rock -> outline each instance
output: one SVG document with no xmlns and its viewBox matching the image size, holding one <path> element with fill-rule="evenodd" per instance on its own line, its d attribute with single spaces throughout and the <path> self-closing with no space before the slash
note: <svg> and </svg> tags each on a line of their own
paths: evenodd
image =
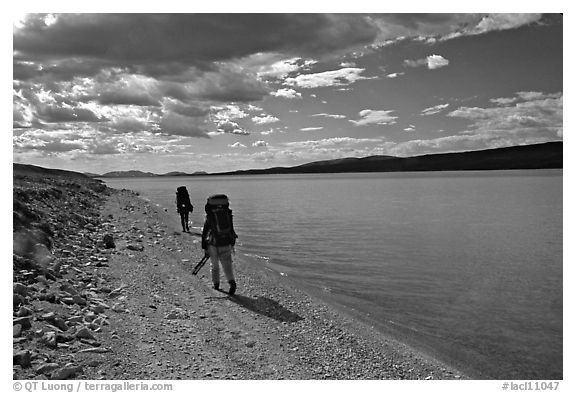
<svg viewBox="0 0 576 393">
<path fill-rule="evenodd" d="M 15 293 L 14 295 L 13 293 L 13 308 L 15 308 L 25 303 L 26 302 L 25 297 L 20 294 Z"/>
<path fill-rule="evenodd" d="M 71 317 L 66 320 L 68 324 L 73 324 L 82 323 L 84 319 L 82 316 L 75 316 Z"/>
<path fill-rule="evenodd" d="M 68 334 L 61 334 L 57 333 L 56 335 L 56 339 L 57 343 L 64 343 L 69 342 L 74 340 L 74 338 L 72 335 Z"/>
<path fill-rule="evenodd" d="M 116 247 L 113 236 L 110 234 L 105 234 L 103 238 L 103 242 L 106 249 L 115 248 L 117 248 Z"/>
<path fill-rule="evenodd" d="M 13 286 L 13 293 L 21 295 L 25 297 L 28 296 L 29 290 L 30 289 L 26 286 L 20 283 L 15 283 Z"/>
<path fill-rule="evenodd" d="M 83 306 L 84 306 L 87 304 L 87 300 L 83 297 L 79 295 L 74 295 L 72 298 L 73 302 L 78 305 Z"/>
<path fill-rule="evenodd" d="M 54 371 L 52 375 L 51 379 L 60 380 L 64 380 L 73 377 L 78 373 L 82 372 L 82 366 L 75 366 L 71 363 L 68 363 L 67 365 L 61 368 Z"/>
<path fill-rule="evenodd" d="M 76 353 L 105 353 L 110 352 L 110 349 L 102 347 L 95 347 L 91 348 L 88 348 L 80 350 Z"/>
<path fill-rule="evenodd" d="M 29 316 L 25 316 L 27 317 L 22 317 L 13 319 L 13 325 L 19 324 L 22 328 L 22 330 L 26 330 L 31 328 L 31 317 Z"/>
<path fill-rule="evenodd" d="M 50 313 L 44 314 L 40 317 L 44 320 L 63 331 L 69 330 L 68 329 L 68 327 L 65 322 L 62 318 L 56 316 L 55 313 L 51 312 Z"/>
<path fill-rule="evenodd" d="M 142 251 L 144 250 L 144 246 L 140 245 L 130 244 L 125 247 L 129 250 L 138 251 Z"/>
<path fill-rule="evenodd" d="M 31 355 L 30 351 L 25 350 L 27 351 L 20 351 L 14 354 L 13 355 L 13 364 L 15 365 L 19 365 L 23 368 L 27 368 L 31 367 Z"/>
<path fill-rule="evenodd" d="M 53 371 L 59 368 L 59 365 L 56 363 L 45 363 L 37 368 L 36 371 L 37 374 L 42 374 L 47 375 L 51 373 Z"/>
<path fill-rule="evenodd" d="M 168 314 L 167 314 L 165 318 L 171 320 L 180 318 L 179 317 L 179 315 L 174 311 L 173 311 Z"/>
<path fill-rule="evenodd" d="M 18 324 L 14 324 L 16 325 L 13 325 L 13 337 L 19 337 L 21 335 L 22 329 L 22 325 Z"/>
<path fill-rule="evenodd" d="M 57 346 L 56 332 L 47 332 L 40 338 L 40 342 L 47 346 L 52 348 L 56 348 Z"/>
<path fill-rule="evenodd" d="M 71 285 L 67 283 L 65 283 L 60 286 L 60 290 L 66 292 L 71 295 L 77 295 L 78 293 L 76 289 Z"/>
<path fill-rule="evenodd" d="M 96 304 L 91 307 L 94 312 L 100 314 L 100 313 L 104 313 L 108 307 L 106 307 L 102 304 Z M 89 318 L 88 314 L 85 318 Z M 93 319 L 96 317 L 92 318 Z M 91 313 L 90 315 L 92 315 Z"/>
<path fill-rule="evenodd" d="M 29 308 L 22 306 L 21 306 L 16 314 L 17 317 L 22 317 L 32 315 L 32 310 L 29 309 Z"/>
<path fill-rule="evenodd" d="M 75 337 L 79 339 L 82 338 L 93 340 L 97 340 L 96 339 L 92 333 L 88 328 L 84 327 L 81 328 L 81 329 L 76 332 Z"/>
<path fill-rule="evenodd" d="M 67 305 L 71 305 L 75 304 L 74 299 L 71 297 L 64 297 L 60 299 L 61 302 Z"/>
</svg>

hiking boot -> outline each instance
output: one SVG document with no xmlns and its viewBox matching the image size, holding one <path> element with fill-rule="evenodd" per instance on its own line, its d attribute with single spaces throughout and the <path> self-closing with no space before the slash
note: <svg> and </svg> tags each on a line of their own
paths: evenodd
<svg viewBox="0 0 576 393">
<path fill-rule="evenodd" d="M 236 290 L 236 282 L 234 280 L 230 280 L 232 281 L 229 281 L 230 286 L 229 291 L 229 295 L 233 296 Z"/>
<path fill-rule="evenodd" d="M 219 283 L 215 283 L 214 282 L 213 287 L 215 290 L 219 290 Z"/>
</svg>

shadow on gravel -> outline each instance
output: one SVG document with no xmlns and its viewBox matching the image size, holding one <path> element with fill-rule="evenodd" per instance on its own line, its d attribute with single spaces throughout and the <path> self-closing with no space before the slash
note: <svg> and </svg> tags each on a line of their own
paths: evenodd
<svg viewBox="0 0 576 393">
<path fill-rule="evenodd" d="M 264 297 L 252 298 L 237 294 L 237 295 L 229 297 L 229 300 L 251 311 L 282 322 L 294 323 L 304 319 L 297 314 L 289 310 L 274 300 Z"/>
</svg>

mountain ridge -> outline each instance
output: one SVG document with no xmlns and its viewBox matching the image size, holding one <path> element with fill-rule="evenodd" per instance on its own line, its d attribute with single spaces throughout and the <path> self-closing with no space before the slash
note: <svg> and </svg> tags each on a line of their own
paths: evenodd
<svg viewBox="0 0 576 393">
<path fill-rule="evenodd" d="M 487 170 L 528 169 L 547 169 L 563 167 L 563 141 L 556 141 L 537 144 L 513 146 L 491 149 L 446 153 L 438 153 L 407 157 L 380 155 L 361 157 L 351 157 L 328 160 L 315 161 L 290 167 L 276 167 L 261 169 L 253 169 L 211 173 L 200 171 L 189 173 L 181 171 L 174 171 L 163 174 L 158 174 L 136 170 L 107 172 L 101 175 L 90 173 L 81 173 L 65 170 L 44 168 L 25 164 L 13 164 L 14 171 L 32 171 L 40 173 L 44 171 L 51 171 L 63 175 L 82 176 L 102 178 L 125 177 L 203 176 L 262 174 L 332 173 L 367 172 L 394 172 L 439 171 Z"/>
</svg>

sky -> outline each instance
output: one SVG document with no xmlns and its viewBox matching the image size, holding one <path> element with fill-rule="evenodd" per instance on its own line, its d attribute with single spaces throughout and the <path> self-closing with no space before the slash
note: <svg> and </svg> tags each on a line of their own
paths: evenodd
<svg viewBox="0 0 576 393">
<path fill-rule="evenodd" d="M 377 155 L 406 156 L 496 148 L 563 140 L 563 17 L 559 14 L 336 13 L 281 13 L 123 14 L 22 14 L 13 18 L 13 162 L 101 174 L 121 170 L 138 170 L 156 173 L 205 171 L 212 172 L 297 165 L 318 160 Z"/>
</svg>

